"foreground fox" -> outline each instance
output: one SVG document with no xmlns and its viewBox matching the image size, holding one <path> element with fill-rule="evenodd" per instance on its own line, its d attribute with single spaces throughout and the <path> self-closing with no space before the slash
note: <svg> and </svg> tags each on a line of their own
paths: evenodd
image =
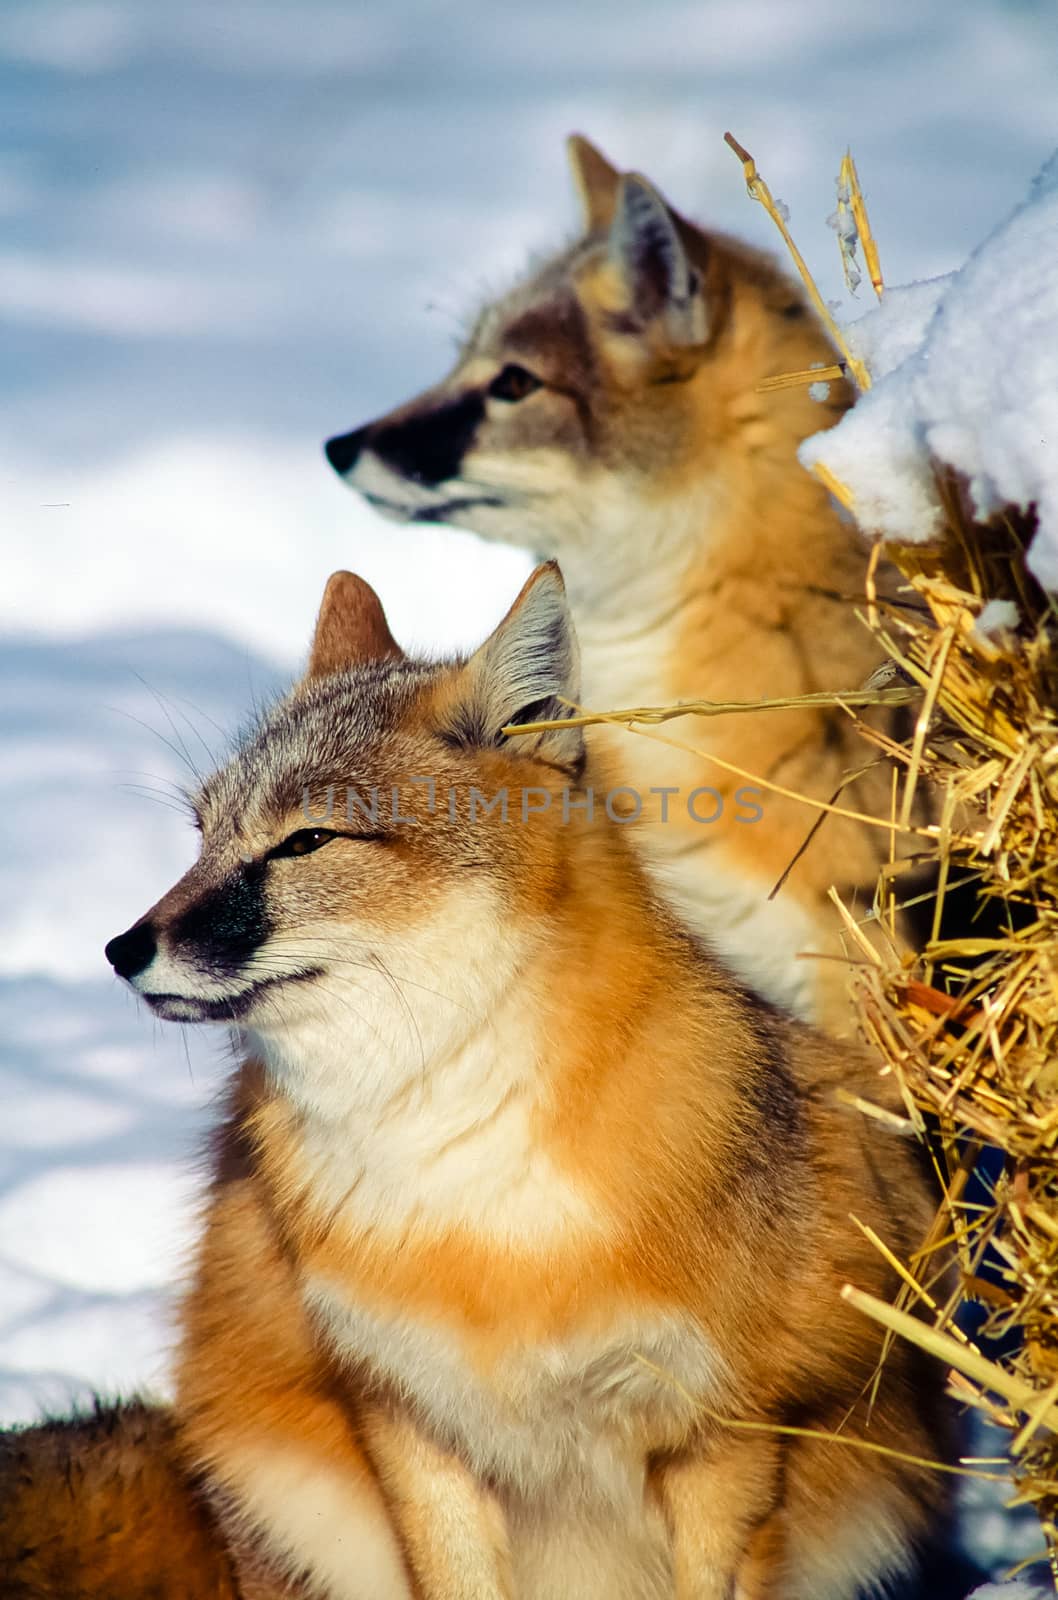
<svg viewBox="0 0 1058 1600">
<path fill-rule="evenodd" d="M 481 314 L 453 370 L 439 384 L 390 413 L 326 446 L 335 470 L 382 512 L 406 521 L 448 522 L 561 559 L 582 644 L 585 702 L 595 709 L 668 703 L 681 699 L 741 700 L 860 688 L 880 659 L 855 611 L 864 593 L 865 551 L 795 456 L 804 437 L 835 422 L 852 398 L 845 383 L 831 383 L 825 405 L 801 387 L 758 394 L 761 379 L 837 359 L 801 291 L 765 256 L 729 238 L 701 231 L 674 212 L 642 177 L 620 174 L 584 139 L 569 143 L 588 232 Z M 839 1032 L 848 1026 L 847 984 L 829 886 L 866 913 L 890 839 L 884 830 L 831 815 L 775 900 L 767 897 L 803 842 L 819 812 L 769 788 L 754 811 L 739 807 L 735 792 L 746 778 L 718 764 L 615 729 L 604 730 L 621 778 L 641 793 L 670 786 L 680 795 L 647 799 L 660 823 L 647 836 L 672 899 L 745 979 L 768 997 Z M 802 709 L 677 723 L 665 732 L 786 790 L 830 801 L 847 773 L 871 763 L 872 752 L 844 711 Z M 888 775 L 880 768 L 841 795 L 846 809 L 889 815 Z M 692 818 L 684 799 L 702 784 L 718 791 L 724 806 L 701 799 Z M 806 949 L 831 959 L 797 960 Z"/>
<path fill-rule="evenodd" d="M 107 951 L 116 969 L 163 1019 L 232 1021 L 246 1045 L 220 1133 L 194 1280 L 182 1307 L 171 1454 L 186 1472 L 194 1507 L 178 1519 L 141 1494 L 141 1515 L 160 1532 L 153 1552 L 128 1521 L 134 1467 L 88 1479 L 93 1505 L 71 1510 L 70 1473 L 47 1503 L 25 1446 L 5 1489 L 5 1596 L 316 1596 L 331 1600 L 836 1600 L 914 1566 L 915 1547 L 938 1509 L 937 1477 L 856 1441 L 931 1458 L 939 1442 L 909 1348 L 890 1350 L 873 1410 L 867 1402 L 881 1335 L 839 1299 L 843 1281 L 888 1294 L 888 1269 L 849 1220 L 852 1212 L 905 1257 L 923 1237 L 930 1207 L 913 1150 L 837 1102 L 837 1085 L 880 1099 L 886 1092 L 867 1060 L 753 998 L 655 902 L 626 828 L 606 815 L 608 769 L 573 728 L 526 736 L 504 731 L 579 696 L 576 639 L 554 565 L 537 570 L 502 623 L 469 661 L 438 665 L 404 658 L 370 589 L 347 573 L 328 584 L 306 676 L 197 796 L 202 853 L 187 875 Z M 90 1585 L 78 1546 L 81 1524 L 112 1530 L 107 1560 L 125 1560 L 122 1588 Z M 775 1431 L 772 1424 L 842 1434 L 843 1444 Z"/>
</svg>

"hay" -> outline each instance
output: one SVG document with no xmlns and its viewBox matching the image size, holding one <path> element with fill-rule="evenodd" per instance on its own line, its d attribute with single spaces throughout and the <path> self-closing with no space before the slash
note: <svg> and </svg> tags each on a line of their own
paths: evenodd
<svg viewBox="0 0 1058 1600">
<path fill-rule="evenodd" d="M 973 520 L 963 485 L 940 461 L 933 464 L 944 529 L 928 544 L 886 545 L 885 552 L 918 604 L 893 606 L 868 593 L 867 621 L 897 668 L 923 691 L 914 732 L 904 748 L 892 752 L 903 771 L 898 821 L 906 828 L 924 786 L 935 822 L 920 854 L 938 873 L 930 932 L 916 951 L 884 952 L 862 941 L 853 975 L 863 1033 L 901 1084 L 910 1109 L 931 1114 L 940 1132 L 939 1172 L 945 1196 L 937 1224 L 905 1279 L 897 1306 L 886 1306 L 848 1287 L 846 1298 L 896 1335 L 911 1339 L 946 1363 L 953 1395 L 1006 1430 L 1016 1501 L 1035 1507 L 1058 1593 L 1058 609 L 1026 569 L 1025 551 L 1033 531 L 1033 514 L 1013 508 L 986 524 Z M 847 270 L 848 239 L 858 237 L 873 286 L 881 293 L 881 269 L 855 167 L 847 155 L 839 179 L 839 240 Z M 945 907 L 954 885 L 973 885 L 995 931 L 946 930 Z M 986 1144 L 1003 1153 L 1002 1173 L 987 1205 L 969 1203 L 967 1178 Z M 774 215 L 804 278 L 810 277 L 747 152 L 727 137 L 743 165 L 750 193 Z M 958 1260 L 958 1285 L 939 1304 L 929 1292 L 942 1248 L 953 1245 Z M 992 634 L 977 625 L 987 601 L 1016 606 L 1017 628 Z M 964 1299 L 984 1306 L 986 1315 L 976 1343 L 966 1337 L 955 1318 Z M 864 389 L 871 377 L 838 337 L 843 369 Z M 850 492 L 823 470 L 825 486 L 855 513 Z M 980 1346 L 1002 1337 L 1009 1353 L 992 1357 Z M 883 872 L 876 903 L 893 891 Z M 814 375 L 790 374 L 771 381 L 806 381 Z M 843 205 L 855 227 L 841 228 Z"/>
<path fill-rule="evenodd" d="M 1033 515 L 1015 508 L 985 524 L 973 519 L 963 485 L 940 461 L 933 464 L 944 529 L 930 543 L 876 546 L 868 574 L 864 616 L 892 663 L 893 674 L 912 686 L 918 712 L 913 733 L 902 747 L 883 741 L 901 776 L 894 814 L 864 819 L 914 844 L 912 861 L 893 861 L 882 872 L 875 913 L 932 900 L 931 928 L 916 950 L 868 942 L 849 910 L 839 906 L 855 959 L 849 961 L 863 1034 L 898 1081 L 909 1113 L 899 1131 L 924 1133 L 927 1113 L 940 1136 L 932 1141 L 943 1198 L 934 1226 L 912 1263 L 896 1263 L 880 1238 L 872 1241 L 894 1264 L 903 1286 L 893 1306 L 847 1287 L 845 1297 L 887 1329 L 887 1338 L 907 1337 L 939 1359 L 956 1400 L 1007 1432 L 1013 1503 L 1034 1506 L 1058 1594 L 1058 608 L 1026 569 L 1025 550 L 1033 532 Z M 864 391 L 871 374 L 848 348 L 751 156 L 729 135 L 724 136 L 742 163 L 750 195 L 765 206 L 782 235 L 842 359 L 831 368 L 773 375 L 759 386 L 762 392 L 847 375 Z M 846 268 L 857 242 L 875 292 L 881 293 L 882 273 L 852 157 L 846 156 L 839 180 L 838 238 Z M 712 715 L 765 707 L 696 702 L 581 715 L 579 722 L 618 721 L 634 733 L 692 749 L 655 731 L 657 724 L 685 715 Z M 1002 1172 L 986 1204 L 966 1198 L 969 1178 L 987 1145 L 1002 1153 Z M 861 693 L 767 702 L 769 708 L 826 701 L 852 708 L 870 703 L 897 703 L 913 691 L 867 687 Z M 955 890 L 975 889 L 983 926 L 947 927 L 946 908 Z M 879 599 L 872 581 L 878 558 L 883 554 L 905 579 L 900 603 Z M 1017 608 L 1016 630 L 989 632 L 978 625 L 987 601 L 1011 601 Z M 936 874 L 936 891 L 899 893 L 908 868 L 930 866 Z M 985 1320 L 975 1341 L 956 1320 L 967 1301 L 984 1308 Z M 830 492 L 855 514 L 852 493 L 821 464 L 813 468 Z M 841 811 L 836 795 L 827 803 L 798 795 L 821 814 Z M 953 1291 L 943 1265 L 955 1250 L 957 1273 Z M 878 1108 L 861 1104 L 865 1115 L 901 1122 Z M 1004 1354 L 990 1355 L 983 1345 L 1005 1338 Z M 508 728 L 512 736 L 554 723 Z"/>
<path fill-rule="evenodd" d="M 863 1030 L 919 1108 L 933 1114 L 941 1131 L 945 1208 L 959 1263 L 959 1287 L 933 1315 L 930 1326 L 902 1324 L 898 1331 L 941 1355 L 954 1372 L 953 1391 L 1011 1434 L 1009 1449 L 1018 1500 L 1036 1506 L 1058 1590 L 1058 751 L 1058 624 L 1053 605 L 1026 573 L 1023 554 L 1028 521 L 1018 513 L 991 527 L 972 523 L 951 484 L 946 486 L 951 523 L 938 546 L 895 548 L 889 553 L 925 607 L 877 616 L 876 630 L 892 656 L 927 690 L 914 735 L 904 752 L 904 808 L 920 785 L 929 786 L 938 822 L 929 854 L 939 873 L 930 935 L 913 955 L 862 962 L 854 975 Z M 955 883 L 976 885 L 980 905 L 999 926 L 984 936 L 972 926 L 946 937 L 944 907 Z M 962 1298 L 986 1307 L 979 1345 L 1015 1333 L 1018 1348 L 998 1359 L 950 1336 Z M 1003 1152 L 1003 1171 L 989 1205 L 969 1205 L 964 1198 L 965 1174 L 985 1144 Z M 1022 620 L 1017 633 L 991 638 L 976 627 L 986 597 L 1016 601 Z M 918 1266 L 927 1279 L 932 1265 L 927 1255 Z M 932 1331 L 946 1338 L 942 1347 L 925 1336 Z M 880 1307 L 861 1306 L 885 1323 Z M 986 1255 L 995 1265 L 982 1275 Z"/>
</svg>

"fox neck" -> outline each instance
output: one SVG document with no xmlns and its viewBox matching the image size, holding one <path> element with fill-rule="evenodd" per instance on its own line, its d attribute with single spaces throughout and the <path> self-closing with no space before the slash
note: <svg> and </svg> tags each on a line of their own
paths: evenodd
<svg viewBox="0 0 1058 1600">
<path fill-rule="evenodd" d="M 744 639 L 732 699 L 775 693 L 774 685 L 754 684 L 753 630 L 797 625 L 804 596 L 811 587 L 856 588 L 863 560 L 852 534 L 841 525 L 822 491 L 798 465 L 790 448 L 788 465 L 777 451 L 756 462 L 729 449 L 722 466 L 665 497 L 603 494 L 594 501 L 598 516 L 590 547 L 573 540 L 559 552 L 581 641 L 584 703 L 595 709 L 660 702 L 692 696 L 728 697 L 721 680 L 733 675 L 733 663 L 714 659 L 714 619 L 728 636 L 736 613 Z"/>
<path fill-rule="evenodd" d="M 632 492 L 622 483 L 602 486 L 591 498 L 593 525 L 584 541 L 575 538 L 563 543 L 558 553 L 583 649 L 592 650 L 596 644 L 625 643 L 668 624 L 674 611 L 683 605 L 688 583 L 699 566 L 712 529 L 722 515 L 722 485 L 706 478 L 689 491 L 662 499 Z"/>
<path fill-rule="evenodd" d="M 262 1059 L 277 1087 L 307 1121 L 336 1128 L 388 1118 L 400 1103 L 459 1063 L 531 963 L 534 933 L 525 926 L 497 928 L 497 911 L 486 893 L 463 890 L 443 900 L 407 939 L 364 941 L 353 956 L 339 946 L 337 958 L 314 996 L 289 1021 L 249 1036 L 250 1049 Z"/>
<path fill-rule="evenodd" d="M 354 1230 L 461 1226 L 538 1246 L 570 1231 L 595 1233 L 601 1225 L 583 1188 L 556 1157 L 554 1131 L 571 1078 L 581 1086 L 627 1019 L 637 1004 L 633 990 L 608 992 L 605 1005 L 580 1007 L 576 1045 L 570 1046 L 570 953 L 576 951 L 578 968 L 590 974 L 596 954 L 614 941 L 614 906 L 623 924 L 622 949 L 633 968 L 638 958 L 633 942 L 644 943 L 643 917 L 628 909 L 642 897 L 640 876 L 623 844 L 604 836 L 616 829 L 606 823 L 567 830 L 572 848 L 563 889 L 534 927 L 529 917 L 500 917 L 495 906 L 473 905 L 463 890 L 405 956 L 391 962 L 391 982 L 358 982 L 328 1013 L 247 1040 L 294 1119 L 300 1174 L 314 1210 L 341 1215 Z"/>
</svg>

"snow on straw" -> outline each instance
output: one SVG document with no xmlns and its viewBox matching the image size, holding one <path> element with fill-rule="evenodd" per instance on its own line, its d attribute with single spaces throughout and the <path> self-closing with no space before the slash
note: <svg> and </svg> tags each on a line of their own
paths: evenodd
<svg viewBox="0 0 1058 1600">
<path fill-rule="evenodd" d="M 1025 203 L 994 231 L 951 278 L 887 293 L 884 303 L 849 329 L 849 344 L 870 368 L 874 384 L 836 428 L 805 441 L 799 455 L 810 469 L 821 465 L 850 489 L 858 519 L 866 530 L 904 541 L 929 540 L 942 525 L 931 456 L 966 476 L 975 513 L 985 520 L 1009 504 L 1037 507 L 1039 526 L 1028 565 L 1046 588 L 1058 589 L 1058 280 L 1052 264 L 1058 237 L 1058 151 L 1033 183 Z"/>
</svg>

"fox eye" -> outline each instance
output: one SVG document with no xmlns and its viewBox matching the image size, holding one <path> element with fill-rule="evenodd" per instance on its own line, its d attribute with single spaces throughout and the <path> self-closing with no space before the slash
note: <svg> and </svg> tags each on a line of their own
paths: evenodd
<svg viewBox="0 0 1058 1600">
<path fill-rule="evenodd" d="M 542 386 L 542 381 L 525 368 L 516 364 L 508 364 L 494 377 L 488 387 L 489 396 L 507 402 L 514 402 L 522 400 Z"/>
<path fill-rule="evenodd" d="M 322 829 L 303 829 L 295 832 L 267 853 L 268 860 L 286 857 L 307 855 L 319 849 L 338 836 L 335 831 Z"/>
</svg>

